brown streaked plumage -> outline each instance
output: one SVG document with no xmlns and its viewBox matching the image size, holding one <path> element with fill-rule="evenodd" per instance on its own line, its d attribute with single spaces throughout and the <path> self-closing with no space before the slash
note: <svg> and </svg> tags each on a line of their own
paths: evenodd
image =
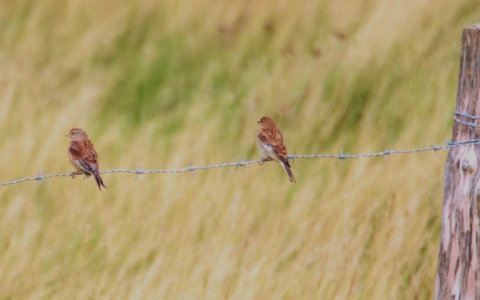
<svg viewBox="0 0 480 300">
<path fill-rule="evenodd" d="M 274 160 L 280 163 L 286 172 L 289 178 L 289 181 L 293 183 L 295 180 L 294 176 L 291 170 L 291 166 L 288 159 L 287 149 L 284 143 L 283 136 L 282 132 L 278 129 L 273 119 L 267 116 L 264 116 L 257 122 L 260 127 L 257 136 L 257 144 L 265 160 Z"/>
<path fill-rule="evenodd" d="M 83 174 L 87 177 L 93 175 L 100 191 L 102 186 L 106 188 L 101 177 L 100 176 L 98 168 L 98 159 L 97 154 L 93 145 L 89 139 L 85 131 L 79 128 L 74 128 L 66 135 L 70 137 L 70 144 L 68 149 L 69 161 L 78 171 L 72 172 L 71 175 L 73 179 L 75 175 L 79 175 Z"/>
</svg>

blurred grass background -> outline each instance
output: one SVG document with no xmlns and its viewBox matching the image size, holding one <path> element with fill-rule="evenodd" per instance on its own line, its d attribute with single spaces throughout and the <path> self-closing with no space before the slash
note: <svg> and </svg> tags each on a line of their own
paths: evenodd
<svg viewBox="0 0 480 300">
<path fill-rule="evenodd" d="M 450 140 L 456 90 L 462 28 L 479 20 L 480 2 L 467 0 L 347 1 L 147 1 L 20 1 L 0 1 L 0 181 L 43 173 L 70 171 L 65 133 L 74 125 L 86 129 L 97 149 L 101 169 L 121 167 L 167 168 L 259 157 L 255 142 L 256 120 L 263 115 L 272 115 L 283 131 L 290 153 L 357 152 L 428 145 Z M 9 299 L 431 299 L 434 287 L 446 153 L 428 154 L 348 161 L 296 160 L 292 166 L 298 183 L 291 185 L 278 164 L 175 175 L 132 176 L 112 175 L 103 177 L 109 190 L 98 192 L 93 180 L 61 178 L 0 188 L 0 298 Z"/>
</svg>

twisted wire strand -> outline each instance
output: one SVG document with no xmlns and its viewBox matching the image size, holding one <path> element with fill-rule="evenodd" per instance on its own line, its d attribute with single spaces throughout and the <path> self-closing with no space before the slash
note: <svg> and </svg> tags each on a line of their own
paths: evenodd
<svg viewBox="0 0 480 300">
<path fill-rule="evenodd" d="M 410 149 L 403 149 L 395 150 L 387 149 L 383 151 L 366 153 L 351 154 L 340 152 L 340 154 L 328 154 L 294 155 L 289 155 L 289 159 L 337 159 L 341 160 L 348 159 L 369 158 L 393 155 L 401 155 L 425 152 L 434 151 L 433 152 L 451 149 L 457 147 L 475 145 L 480 144 L 480 139 L 473 139 L 465 141 L 448 142 L 444 144 L 427 146 Z M 121 173 L 141 175 L 156 174 L 176 174 L 192 172 L 200 170 L 206 170 L 222 168 L 238 168 L 261 163 L 265 160 L 259 159 L 249 160 L 219 163 L 207 165 L 197 166 L 192 165 L 184 168 L 176 169 L 144 169 L 140 168 L 134 169 L 112 169 L 100 172 L 101 175 Z M 45 179 L 59 177 L 70 177 L 72 173 L 61 173 L 45 174 L 39 173 L 37 176 L 27 177 L 4 182 L 0 182 L 0 186 L 6 186 L 13 185 L 29 181 L 42 181 Z"/>
<path fill-rule="evenodd" d="M 475 120 L 472 124 L 472 122 L 465 121 L 458 119 L 455 115 L 454 117 L 454 121 L 461 124 L 468 126 L 472 128 L 476 128 L 480 126 L 476 123 L 476 122 Z"/>
<path fill-rule="evenodd" d="M 469 118 L 473 120 L 480 120 L 480 116 L 477 116 L 469 114 L 468 113 L 455 111 L 454 114 L 454 115 L 459 116 L 466 117 L 464 118 Z"/>
<path fill-rule="evenodd" d="M 454 114 L 453 118 L 455 122 L 465 125 L 474 129 L 480 127 L 480 124 L 477 123 L 477 120 L 480 120 L 480 116 L 471 115 L 467 113 L 455 111 Z M 463 120 L 460 118 L 467 119 L 470 121 Z"/>
</svg>

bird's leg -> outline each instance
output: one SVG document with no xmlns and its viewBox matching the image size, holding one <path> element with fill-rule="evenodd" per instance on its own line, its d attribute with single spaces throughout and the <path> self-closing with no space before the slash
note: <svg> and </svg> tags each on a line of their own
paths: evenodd
<svg viewBox="0 0 480 300">
<path fill-rule="evenodd" d="M 262 158 L 262 160 L 257 164 L 261 165 L 265 164 L 264 163 L 268 161 L 272 161 L 273 159 L 269 157 L 266 157 Z"/>
<path fill-rule="evenodd" d="M 85 173 L 83 172 L 78 170 L 76 171 L 71 173 L 71 177 L 74 178 L 75 178 L 75 175 L 80 175 Z"/>
</svg>

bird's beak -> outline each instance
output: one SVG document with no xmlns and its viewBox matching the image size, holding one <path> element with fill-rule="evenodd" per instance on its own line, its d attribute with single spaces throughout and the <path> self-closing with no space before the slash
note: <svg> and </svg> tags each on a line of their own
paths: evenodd
<svg viewBox="0 0 480 300">
<path fill-rule="evenodd" d="M 260 124 L 260 121 L 255 122 L 258 124 Z"/>
<path fill-rule="evenodd" d="M 70 134 L 69 133 L 65 133 L 66 136 L 69 137 L 70 137 Z"/>
</svg>

